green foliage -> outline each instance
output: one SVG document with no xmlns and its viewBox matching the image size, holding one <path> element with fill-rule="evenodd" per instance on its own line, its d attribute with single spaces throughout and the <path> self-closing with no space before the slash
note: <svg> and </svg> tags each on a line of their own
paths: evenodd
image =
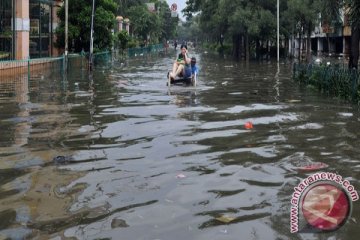
<svg viewBox="0 0 360 240">
<path fill-rule="evenodd" d="M 193 18 L 190 20 L 182 25 L 177 27 L 178 31 L 178 33 L 177 33 L 180 38 L 185 39 L 192 41 L 195 41 L 200 38 L 204 35 L 201 30 L 198 23 L 197 18 Z"/>
<path fill-rule="evenodd" d="M 286 2 L 286 7 L 284 10 L 284 17 L 288 20 L 284 22 L 285 26 L 285 36 L 296 35 L 298 34 L 301 37 L 306 36 L 310 42 L 310 34 L 314 29 L 314 27 L 318 24 L 320 20 L 319 15 L 321 11 L 320 8 L 321 4 L 319 3 L 324 0 L 290 0 Z M 307 58 L 310 59 L 310 50 L 308 47 Z"/>
<path fill-rule="evenodd" d="M 129 17 L 130 19 L 129 12 L 130 7 L 138 6 L 140 5 L 144 5 L 144 1 L 142 0 L 116 0 L 117 4 L 118 4 L 117 15 L 119 15 L 125 17 Z"/>
<path fill-rule="evenodd" d="M 231 55 L 232 49 L 232 45 L 228 44 L 224 44 L 221 46 L 222 45 L 218 45 L 216 49 L 218 53 L 224 54 L 227 55 Z"/>
<path fill-rule="evenodd" d="M 69 50 L 74 49 L 74 52 L 89 51 L 90 45 L 90 33 L 92 9 L 92 0 L 69 0 L 68 28 L 69 46 Z M 94 51 L 110 49 L 113 44 L 112 30 L 114 26 L 114 22 L 117 5 L 113 0 L 96 0 L 94 23 Z M 65 10 L 63 5 L 58 12 L 58 16 L 60 19 L 60 24 L 56 31 L 57 39 L 56 46 L 60 48 L 64 48 L 65 44 L 64 40 L 65 36 Z"/>
<path fill-rule="evenodd" d="M 204 43 L 202 47 L 209 50 L 216 51 L 217 51 L 218 47 L 219 46 L 215 43 L 207 42 L 205 43 Z"/>
<path fill-rule="evenodd" d="M 296 64 L 294 67 L 294 79 L 307 86 L 313 87 L 326 94 L 349 100 L 356 101 L 360 100 L 359 90 L 359 86 L 358 82 L 359 78 L 359 73 L 355 70 L 351 70 L 337 66 L 315 65 L 305 65 Z"/>
<path fill-rule="evenodd" d="M 130 37 L 127 31 L 126 30 L 122 30 L 124 31 L 118 32 L 117 37 L 118 45 L 122 51 L 128 47 L 129 40 L 130 42 Z"/>
<path fill-rule="evenodd" d="M 128 48 L 134 48 L 138 46 L 139 44 L 139 43 L 136 39 L 132 38 L 131 38 L 127 45 Z"/>
<path fill-rule="evenodd" d="M 149 37 L 151 42 L 154 43 L 160 42 L 161 40 L 170 39 L 174 38 L 176 31 L 178 20 L 178 18 L 172 18 L 169 6 L 166 1 L 152 0 L 147 1 L 141 0 L 117 0 L 119 6 L 117 14 L 118 15 L 129 18 L 131 23 L 132 33 L 143 42 L 145 40 Z M 151 2 L 155 3 L 156 12 L 152 13 L 148 11 L 146 6 L 143 2 Z"/>
<path fill-rule="evenodd" d="M 345 0 L 345 2 L 349 7 L 350 23 L 360 28 L 360 1 L 358 0 Z"/>
</svg>

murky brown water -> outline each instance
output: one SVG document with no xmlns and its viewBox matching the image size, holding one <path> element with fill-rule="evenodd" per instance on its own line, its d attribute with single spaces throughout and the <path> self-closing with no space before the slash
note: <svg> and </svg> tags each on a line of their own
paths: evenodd
<svg viewBox="0 0 360 240">
<path fill-rule="evenodd" d="M 58 74 L 35 77 L 29 83 L 26 78 L 18 80 L 14 86 L 0 81 L 0 239 L 163 239 L 270 239 L 358 239 L 360 232 L 358 227 L 360 205 L 354 201 L 351 219 L 337 231 L 324 234 L 290 234 L 290 199 L 294 188 L 307 174 L 297 172 L 296 167 L 312 162 L 324 162 L 330 166 L 325 170 L 345 176 L 356 189 L 360 189 L 359 134 L 360 113 L 356 107 L 321 95 L 310 89 L 301 89 L 291 78 L 291 65 L 280 64 L 280 75 L 276 77 L 277 65 L 269 63 L 252 63 L 248 65 L 220 59 L 206 54 L 196 54 L 201 73 L 197 88 L 177 86 L 168 89 L 165 85 L 165 73 L 171 66 L 172 57 L 145 57 L 129 60 L 125 67 L 117 63 L 105 68 L 98 67 L 92 77 L 79 66 L 72 66 L 67 80 L 61 79 Z M 253 122 L 253 129 L 244 129 L 244 123 Z"/>
</svg>

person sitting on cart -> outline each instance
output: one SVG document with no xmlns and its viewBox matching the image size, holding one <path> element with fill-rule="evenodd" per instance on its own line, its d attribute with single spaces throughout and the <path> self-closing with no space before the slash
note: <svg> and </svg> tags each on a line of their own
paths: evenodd
<svg viewBox="0 0 360 240">
<path fill-rule="evenodd" d="M 185 45 L 181 45 L 181 52 L 178 56 L 173 65 L 172 71 L 168 74 L 170 78 L 173 82 L 177 76 L 184 78 L 190 78 L 191 76 L 192 69 L 190 63 L 191 65 L 191 59 L 188 55 L 187 50 L 187 46 Z"/>
</svg>

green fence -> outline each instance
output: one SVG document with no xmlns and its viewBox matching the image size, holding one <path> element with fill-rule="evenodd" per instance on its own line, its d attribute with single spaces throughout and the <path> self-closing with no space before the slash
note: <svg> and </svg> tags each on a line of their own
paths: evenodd
<svg viewBox="0 0 360 240">
<path fill-rule="evenodd" d="M 89 53 L 84 52 L 80 54 L 69 54 L 67 60 L 68 62 L 66 66 L 65 56 L 50 58 L 40 58 L 21 60 L 4 60 L 0 61 L 0 81 L 15 81 L 20 78 L 25 78 L 29 79 L 39 75 L 44 76 L 51 73 L 52 76 L 57 73 L 61 76 L 64 75 L 66 70 L 77 69 L 84 69 L 89 67 Z M 146 47 L 138 48 L 130 48 L 127 52 L 127 56 L 124 56 L 117 53 L 120 51 L 109 51 L 94 53 L 93 56 L 93 67 L 110 67 L 112 62 L 117 58 L 135 57 L 162 51 L 164 49 L 162 43 L 157 45 L 150 45 Z"/>
<path fill-rule="evenodd" d="M 163 44 L 158 44 L 154 45 L 150 45 L 145 47 L 132 48 L 129 48 L 127 52 L 128 56 L 131 57 L 142 56 L 147 54 L 156 53 L 164 50 L 164 48 Z"/>
<path fill-rule="evenodd" d="M 17 78 L 26 76 L 30 79 L 33 75 L 46 74 L 50 71 L 52 72 L 56 72 L 62 76 L 65 72 L 65 56 L 50 58 L 40 58 L 21 60 L 6 60 L 0 61 L 0 80 L 5 80 L 9 81 L 12 79 L 16 80 Z M 88 66 L 88 53 L 82 54 L 68 54 L 68 69 L 81 67 L 86 69 Z M 94 65 L 108 65 L 107 63 L 113 61 L 112 52 L 109 51 L 105 52 L 101 52 L 93 54 Z"/>
<path fill-rule="evenodd" d="M 316 87 L 320 91 L 330 95 L 331 96 L 336 96 L 348 100 L 359 102 L 360 98 L 359 77 L 359 73 L 356 69 L 351 70 L 339 65 L 327 65 L 301 64 L 295 63 L 293 67 L 293 78 L 301 83 Z"/>
<path fill-rule="evenodd" d="M 57 70 L 61 73 L 64 69 L 64 57 L 59 57 L 55 58 L 42 58 L 22 60 L 12 60 L 0 61 L 0 80 L 8 80 L 15 79 L 19 77 L 23 77 L 23 75 L 28 76 L 29 79 L 32 74 L 36 75 L 42 72 L 47 73 L 45 72 Z"/>
</svg>

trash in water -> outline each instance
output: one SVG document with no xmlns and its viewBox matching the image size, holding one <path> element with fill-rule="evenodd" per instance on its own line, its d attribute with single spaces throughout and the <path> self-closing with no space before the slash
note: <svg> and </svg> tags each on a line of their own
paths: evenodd
<svg viewBox="0 0 360 240">
<path fill-rule="evenodd" d="M 129 226 L 126 222 L 125 220 L 121 219 L 115 219 L 117 218 L 113 219 L 111 223 L 111 227 L 112 229 L 117 228 L 122 228 L 129 227 Z"/>
<path fill-rule="evenodd" d="M 328 167 L 328 164 L 326 164 L 322 162 L 313 162 L 308 164 L 297 168 L 298 171 L 308 172 L 309 171 L 317 171 Z"/>
<path fill-rule="evenodd" d="M 177 175 L 176 178 L 185 178 L 187 176 L 181 173 Z"/>
<path fill-rule="evenodd" d="M 227 234 L 228 233 L 227 229 L 221 229 L 220 232 L 224 234 Z"/>
<path fill-rule="evenodd" d="M 57 164 L 67 164 L 71 162 L 72 161 L 72 157 L 68 156 L 63 156 L 59 155 L 61 156 L 57 156 L 53 158 L 53 161 Z"/>
<path fill-rule="evenodd" d="M 301 100 L 295 99 L 291 99 L 286 102 L 292 103 L 296 103 L 301 102 Z"/>
<path fill-rule="evenodd" d="M 217 220 L 224 223 L 229 223 L 237 218 L 235 217 L 224 215 L 221 216 L 216 218 L 215 219 Z"/>
<path fill-rule="evenodd" d="M 246 130 L 247 129 L 252 129 L 253 127 L 253 126 L 252 122 L 246 122 L 244 126 Z"/>
</svg>

